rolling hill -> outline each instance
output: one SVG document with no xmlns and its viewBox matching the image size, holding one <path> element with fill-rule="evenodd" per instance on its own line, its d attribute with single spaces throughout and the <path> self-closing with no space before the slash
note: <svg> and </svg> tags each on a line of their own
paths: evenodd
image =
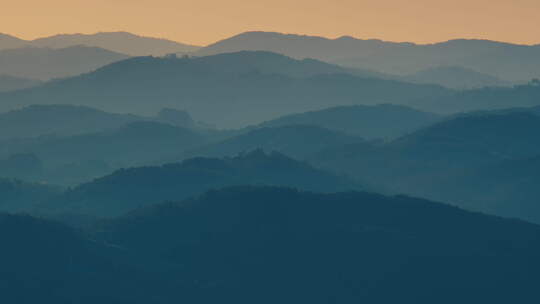
<svg viewBox="0 0 540 304">
<path fill-rule="evenodd" d="M 198 58 L 163 58 L 139 57 L 115 63 L 88 74 L 46 84 L 37 88 L 0 94 L 0 109 L 9 110 L 32 104 L 74 104 L 92 106 L 106 111 L 121 112 L 129 109 L 131 113 L 151 115 L 164 107 L 181 108 L 191 113 L 198 119 L 214 123 L 222 127 L 240 127 L 296 112 L 321 109 L 339 105 L 393 103 L 404 104 L 416 100 L 446 96 L 454 92 L 438 86 L 409 84 L 401 82 L 327 72 L 307 77 L 294 77 L 307 72 L 306 64 L 319 66 L 312 71 L 319 71 L 320 63 L 311 61 L 301 62 L 267 53 L 251 53 L 241 52 Z M 265 71 L 266 67 L 272 67 L 275 62 L 279 69 L 271 68 Z M 289 69 L 284 68 L 283 61 L 288 62 Z"/>
<path fill-rule="evenodd" d="M 44 80 L 49 80 L 55 78 L 63 78 L 89 72 L 114 62 L 128 58 L 127 55 L 122 54 L 95 47 L 79 46 L 73 46 L 71 47 L 58 49 L 44 48 L 28 47 L 13 49 L 0 50 L 0 70 L 2 74 L 6 74 L 17 77 Z"/>
<path fill-rule="evenodd" d="M 4 92 L 11 91 L 28 88 L 36 86 L 41 84 L 42 82 L 38 80 L 23 78 L 10 76 L 8 75 L 0 75 L 0 92 Z"/>
<path fill-rule="evenodd" d="M 242 303 L 296 303 L 300 302 L 325 303 L 330 299 L 339 303 L 353 302 L 392 303 L 402 301 L 418 303 L 449 303 L 487 300 L 491 303 L 503 303 L 516 297 L 529 300 L 537 299 L 534 280 L 539 264 L 536 258 L 540 233 L 538 226 L 469 212 L 445 205 L 407 197 L 388 197 L 366 193 L 313 194 L 282 188 L 237 187 L 211 192 L 191 200 L 154 206 L 108 222 L 99 228 L 98 237 L 132 251 L 146 254 L 155 259 L 165 259 L 176 265 L 182 265 L 184 274 L 199 281 L 206 288 L 198 295 L 203 303 L 229 299 Z"/>
<path fill-rule="evenodd" d="M 274 127 L 292 125 L 313 125 L 369 139 L 380 138 L 394 138 L 404 135 L 422 127 L 428 126 L 443 118 L 435 114 L 419 111 L 403 106 L 384 104 L 386 105 L 366 106 L 361 105 L 336 107 L 321 110 L 289 115 L 265 122 L 254 127 L 256 128 L 265 127 Z"/>
<path fill-rule="evenodd" d="M 346 36 L 335 39 L 329 39 L 321 37 L 286 34 L 271 32 L 246 32 L 215 43 L 199 50 L 196 54 L 205 55 L 246 50 L 271 51 L 300 59 L 305 58 L 312 58 L 345 66 L 373 70 L 388 74 L 405 75 L 440 66 L 452 66 L 470 69 L 499 78 L 505 81 L 516 82 L 525 82 L 540 76 L 538 72 L 540 65 L 540 48 L 536 46 L 520 45 L 484 40 L 474 40 L 460 39 L 439 43 L 422 45 L 411 43 L 399 43 L 383 41 L 374 39 L 364 40 Z M 528 65 L 522 65 L 525 60 Z"/>
<path fill-rule="evenodd" d="M 68 191 L 60 197 L 53 199 L 42 206 L 41 210 L 46 213 L 88 215 L 104 217 L 112 217 L 125 214 L 140 207 L 168 201 L 178 200 L 201 194 L 209 190 L 234 185 L 272 185 L 296 187 L 301 189 L 324 192 L 328 192 L 360 189 L 360 186 L 346 178 L 340 177 L 315 169 L 304 163 L 296 161 L 278 153 L 266 154 L 259 150 L 232 158 L 219 159 L 215 158 L 193 158 L 177 164 L 167 164 L 162 166 L 133 168 L 119 170 L 112 174 L 78 186 Z"/>
<path fill-rule="evenodd" d="M 188 151 L 182 156 L 208 156 L 213 157 L 234 156 L 238 154 L 260 149 L 269 152 L 276 151 L 293 157 L 299 159 L 303 159 L 321 150 L 331 147 L 339 146 L 365 141 L 358 136 L 350 135 L 316 126 L 308 125 L 285 125 L 277 127 L 264 127 L 242 132 L 238 135 L 230 137 L 220 141 Z"/>
<path fill-rule="evenodd" d="M 520 167 L 526 167 L 528 161 L 540 154 L 539 134 L 535 131 L 540 127 L 540 117 L 529 112 L 511 111 L 498 111 L 459 115 L 415 132 L 387 143 L 371 144 L 365 143 L 331 148 L 309 159 L 313 163 L 360 179 L 367 180 L 391 193 L 403 193 L 451 203 L 472 210 L 488 212 L 502 216 L 518 217 L 538 221 L 540 215 L 535 208 L 536 202 L 535 196 L 524 193 L 534 193 L 536 188 L 534 184 L 535 177 L 520 170 L 511 170 L 508 163 L 521 162 Z M 526 209 L 532 212 L 519 212 Z M 513 188 L 522 189 L 515 192 Z M 507 174 L 503 169 L 507 167 Z"/>
<path fill-rule="evenodd" d="M 90 47 L 95 47 L 109 50 L 113 52 L 125 54 L 132 56 L 146 56 L 151 55 L 160 56 L 172 53 L 183 52 L 193 52 L 200 47 L 185 44 L 165 39 L 141 36 L 126 32 L 100 32 L 93 34 L 62 34 L 30 40 L 26 41 L 12 36 L 4 35 L 0 35 L 0 50 L 5 49 L 18 48 L 28 46 L 43 48 L 61 49 L 84 45 Z"/>
<path fill-rule="evenodd" d="M 460 89 L 473 89 L 487 87 L 501 87 L 510 86 L 511 82 L 504 81 L 488 74 L 480 73 L 470 69 L 459 67 L 435 67 L 417 72 L 413 74 L 404 76 L 400 78 L 401 80 L 408 81 L 415 83 L 422 83 L 426 84 L 433 83 L 439 84 L 449 88 Z"/>
</svg>

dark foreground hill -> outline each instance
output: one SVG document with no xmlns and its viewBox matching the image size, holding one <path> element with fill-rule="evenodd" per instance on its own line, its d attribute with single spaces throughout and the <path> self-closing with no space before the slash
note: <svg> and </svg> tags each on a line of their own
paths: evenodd
<svg viewBox="0 0 540 304">
<path fill-rule="evenodd" d="M 27 183 L 22 181 L 2 178 L 0 178 L 0 212 L 13 212 L 30 210 L 37 205 L 58 195 L 61 193 L 61 189 L 48 185 L 44 185 L 31 183 Z"/>
<path fill-rule="evenodd" d="M 88 215 L 106 217 L 121 215 L 140 207 L 168 201 L 184 199 L 193 195 L 197 195 L 209 190 L 234 185 L 270 185 L 287 186 L 311 191 L 330 192 L 360 189 L 359 185 L 346 178 L 333 175 L 287 157 L 278 153 L 267 154 L 258 150 L 232 158 L 219 159 L 215 158 L 196 158 L 187 160 L 181 163 L 152 167 L 133 168 L 120 170 L 112 174 L 78 186 L 68 191 L 61 196 L 51 200 L 39 210 L 43 212 L 55 214 L 65 214 Z"/>
<path fill-rule="evenodd" d="M 38 80 L 17 77 L 6 75 L 1 75 L 0 73 L 0 92 L 4 92 L 11 91 L 28 88 L 36 86 L 42 83 Z"/>
<path fill-rule="evenodd" d="M 169 303 L 167 298 L 171 298 L 172 292 L 164 292 L 167 285 L 167 277 L 162 274 L 156 278 L 153 271 L 143 271 L 136 262 L 129 262 L 130 256 L 120 249 L 86 237 L 81 233 L 60 224 L 30 217 L 0 214 L 0 238 L 2 242 L 2 250 L 0 254 L 0 300 L 4 303 L 30 304 L 35 303 L 58 303 L 62 304 L 75 303 L 87 304 L 98 303 Z M 166 294 L 166 299 L 158 294 Z"/>
<path fill-rule="evenodd" d="M 0 233 L 3 249 L 0 253 L 0 298 L 8 303 L 164 303 L 214 303 L 218 302 L 251 303 L 420 303 L 536 303 L 539 299 L 536 276 L 540 270 L 540 226 L 468 212 L 449 206 L 407 197 L 389 197 L 365 193 L 314 194 L 283 188 L 237 187 L 207 193 L 197 198 L 177 203 L 169 203 L 141 210 L 128 216 L 106 222 L 87 232 L 87 236 L 57 224 L 21 216 L 0 216 Z"/>
</svg>

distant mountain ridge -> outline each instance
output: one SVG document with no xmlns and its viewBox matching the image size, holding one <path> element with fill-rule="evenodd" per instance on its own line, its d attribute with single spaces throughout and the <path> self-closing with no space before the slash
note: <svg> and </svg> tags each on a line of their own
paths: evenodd
<svg viewBox="0 0 540 304">
<path fill-rule="evenodd" d="M 43 47 L 25 47 L 21 48 L 0 50 L 0 69 L 1 73 L 16 77 L 45 80 L 49 80 L 55 78 L 63 78 L 93 71 L 111 63 L 129 58 L 129 56 L 123 54 L 110 51 L 102 48 L 78 45 L 64 48 L 55 49 Z"/>
<path fill-rule="evenodd" d="M 321 110 L 289 115 L 265 122 L 255 126 L 252 128 L 285 126 L 288 125 L 314 125 L 342 132 L 349 134 L 353 134 L 367 139 L 384 138 L 393 138 L 398 137 L 435 122 L 443 118 L 438 115 L 431 113 L 419 111 L 408 107 L 388 104 L 369 106 L 361 105 L 335 107 Z"/>
<path fill-rule="evenodd" d="M 240 52 L 206 57 L 184 58 L 170 58 L 138 57 L 114 63 L 91 73 L 47 84 L 34 89 L 0 94 L 0 109 L 9 110 L 32 104 L 73 104 L 86 105 L 113 112 L 124 112 L 129 108 L 131 113 L 149 115 L 165 107 L 180 108 L 188 111 L 198 119 L 214 123 L 221 127 L 241 127 L 295 112 L 314 110 L 340 105 L 394 103 L 405 104 L 414 100 L 446 96 L 454 91 L 435 85 L 420 85 L 355 75 L 347 72 L 336 73 L 337 67 L 312 60 L 300 61 L 267 52 Z"/>
<path fill-rule="evenodd" d="M 455 66 L 470 69 L 499 78 L 506 81 L 517 82 L 525 82 L 540 75 L 540 46 L 519 45 L 486 40 L 460 39 L 439 43 L 422 45 L 411 43 L 404 43 L 388 42 L 374 39 L 364 40 L 346 36 L 335 39 L 270 32 L 246 32 L 212 44 L 199 50 L 196 54 L 205 55 L 246 50 L 262 50 L 275 52 L 296 58 L 312 58 L 339 64 L 344 66 L 368 69 L 390 74 L 403 75 L 411 74 L 438 66 Z M 526 61 L 526 65 L 521 64 Z"/>
<path fill-rule="evenodd" d="M 28 88 L 36 86 L 42 83 L 42 82 L 38 80 L 18 77 L 16 77 L 8 75 L 0 75 L 0 92 L 4 92 L 11 91 Z"/>
<path fill-rule="evenodd" d="M 24 40 L 11 36 L 6 35 L 0 36 L 0 49 L 27 47 L 35 47 L 59 49 L 82 45 L 90 47 L 97 47 L 109 50 L 114 52 L 126 54 L 132 56 L 142 56 L 153 55 L 160 56 L 171 53 L 184 52 L 193 52 L 200 47 L 181 43 L 165 39 L 141 36 L 126 32 L 100 32 L 93 34 L 62 34 L 31 40 Z"/>
<path fill-rule="evenodd" d="M 390 142 L 376 144 L 362 143 L 331 148 L 324 151 L 309 159 L 310 163 L 363 180 L 369 180 L 375 185 L 392 193 L 402 193 L 450 203 L 472 210 L 491 213 L 501 216 L 512 216 L 540 223 L 540 210 L 536 199 L 538 175 L 534 173 L 534 168 L 538 168 L 538 155 L 540 155 L 540 115 L 521 109 L 506 111 L 480 112 L 453 116 Z"/>
</svg>

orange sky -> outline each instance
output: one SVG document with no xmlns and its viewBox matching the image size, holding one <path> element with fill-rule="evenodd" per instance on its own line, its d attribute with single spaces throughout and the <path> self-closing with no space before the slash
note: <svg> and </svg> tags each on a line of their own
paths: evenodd
<svg viewBox="0 0 540 304">
<path fill-rule="evenodd" d="M 27 39 L 59 33 L 110 31 L 124 30 L 143 35 L 158 36 L 188 43 L 203 45 L 249 30 L 261 30 L 335 37 L 349 35 L 361 38 L 377 38 L 394 41 L 412 41 L 422 43 L 442 41 L 454 38 L 480 38 L 528 44 L 540 44 L 540 0 L 325 0 L 228 0 L 193 0 L 189 1 L 179 0 L 0 0 L 0 31 Z"/>
</svg>

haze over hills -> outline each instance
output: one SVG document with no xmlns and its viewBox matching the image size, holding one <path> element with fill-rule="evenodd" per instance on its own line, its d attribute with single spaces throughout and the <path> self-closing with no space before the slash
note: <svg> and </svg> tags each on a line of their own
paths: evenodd
<svg viewBox="0 0 540 304">
<path fill-rule="evenodd" d="M 537 201 L 534 195 L 523 195 L 526 199 L 511 199 L 511 194 L 515 193 L 509 183 L 489 183 L 496 175 L 490 177 L 490 172 L 506 163 L 516 161 L 524 162 L 540 154 L 539 136 L 537 131 L 540 126 L 540 117 L 529 112 L 509 111 L 508 112 L 476 113 L 458 116 L 417 131 L 409 135 L 388 143 L 373 145 L 365 143 L 332 148 L 311 159 L 312 163 L 361 179 L 369 179 L 372 183 L 393 193 L 404 193 L 448 202 L 469 209 L 490 212 L 503 216 L 517 216 L 529 220 L 540 221 L 540 213 L 525 214 L 519 210 L 534 210 Z M 531 176 L 521 175 L 519 170 L 509 170 L 507 174 L 514 174 L 511 179 L 522 182 L 523 189 L 531 187 L 528 193 L 534 193 L 536 187 L 531 184 Z M 497 188 L 498 195 L 487 194 L 494 192 L 485 186 L 479 186 L 485 183 Z"/>
<path fill-rule="evenodd" d="M 416 110 L 403 106 L 384 104 L 385 105 L 367 106 L 360 105 L 354 106 L 347 106 L 335 107 L 321 110 L 289 115 L 261 123 L 253 128 L 266 127 L 272 127 L 292 125 L 313 125 L 350 134 L 353 134 L 367 139 L 384 138 L 394 138 L 404 135 L 422 127 L 428 126 L 443 118 L 438 115 L 426 112 Z"/>
<path fill-rule="evenodd" d="M 485 40 L 470 40 L 462 39 L 427 45 L 419 45 L 411 43 L 399 43 L 376 40 L 364 40 L 346 36 L 335 39 L 330 39 L 319 37 L 284 34 L 272 32 L 246 32 L 212 44 L 198 51 L 198 55 L 208 55 L 226 52 L 235 52 L 245 50 L 261 50 L 279 53 L 296 58 L 313 58 L 346 66 L 373 70 L 388 74 L 405 75 L 440 66 L 452 66 L 466 68 L 511 82 L 526 82 L 534 78 L 540 77 L 540 46 L 518 45 Z M 521 64 L 526 61 L 526 65 Z"/>
<path fill-rule="evenodd" d="M 4 92 L 11 91 L 28 88 L 36 86 L 41 84 L 42 82 L 38 80 L 10 76 L 8 75 L 0 75 L 0 92 Z"/>
<path fill-rule="evenodd" d="M 325 108 L 338 105 L 393 103 L 405 104 L 413 101 L 445 96 L 454 92 L 434 85 L 418 85 L 389 80 L 361 77 L 348 74 L 327 73 L 304 77 L 294 77 L 307 71 L 306 65 L 321 67 L 320 63 L 311 61 L 301 62 L 268 53 L 251 53 L 242 52 L 197 58 L 158 58 L 144 57 L 129 59 L 109 65 L 94 72 L 44 85 L 38 88 L 0 94 L 0 108 L 6 110 L 33 104 L 73 104 L 86 105 L 113 112 L 126 112 L 127 108 L 131 113 L 151 115 L 163 107 L 181 108 L 191 113 L 198 119 L 211 122 L 221 127 L 241 127 L 292 113 Z M 283 67 L 283 61 L 288 62 L 289 71 Z M 272 67 L 275 62 L 282 72 Z"/>
<path fill-rule="evenodd" d="M 4 49 L 19 48 L 23 47 L 27 45 L 27 42 L 23 40 L 13 36 L 1 33 L 0 34 L 0 50 Z"/>
<path fill-rule="evenodd" d="M 118 53 L 95 47 L 79 46 L 70 46 L 72 47 L 57 49 L 28 47 L 13 49 L 0 50 L 0 69 L 1 73 L 16 77 L 46 80 L 74 76 L 94 70 L 111 63 L 128 58 L 128 56 L 123 54 Z"/>
<path fill-rule="evenodd" d="M 462 91 L 457 93 L 441 97 L 435 100 L 431 99 L 420 100 L 411 102 L 411 106 L 429 111 L 440 113 L 449 113 L 503 109 L 521 107 L 534 107 L 540 105 L 540 82 L 536 81 L 531 81 L 530 83 L 511 87 L 496 87 L 482 88 Z"/>
<path fill-rule="evenodd" d="M 1 178 L 0 179 L 0 212 L 13 212 L 33 210 L 39 203 L 42 203 L 60 194 L 61 190 L 59 188 L 48 185 L 22 182 L 23 181 Z"/>
<path fill-rule="evenodd" d="M 250 152 L 254 150 L 261 149 L 268 152 L 277 151 L 298 159 L 302 159 L 326 148 L 356 143 L 365 141 L 361 137 L 327 129 L 322 127 L 311 125 L 292 124 L 281 126 L 256 128 L 211 144 L 186 151 L 183 157 L 200 155 L 213 157 L 234 156 L 241 153 Z"/>
<path fill-rule="evenodd" d="M 301 303 L 326 304 L 371 303 L 376 304 L 539 303 L 540 234 L 540 219 L 540 80 L 532 78 L 540 72 L 540 47 L 481 40 L 456 40 L 426 45 L 342 37 L 337 39 L 263 32 L 247 32 L 202 48 L 121 32 L 59 35 L 28 41 L 0 34 L 0 75 L 0 107 L 0 303 L 117 304 Z M 132 2 L 125 15 L 142 7 Z"/>
<path fill-rule="evenodd" d="M 333 194 L 317 194 L 282 188 L 254 187 L 236 187 L 206 193 L 198 198 L 150 207 L 121 218 L 105 222 L 82 233 L 54 222 L 24 216 L 0 215 L 0 234 L 3 244 L 0 275 L 2 298 L 11 302 L 27 304 L 41 301 L 51 303 L 145 303 L 213 303 L 220 301 L 243 303 L 291 303 L 295 302 L 324 303 L 330 298 L 342 303 L 356 302 L 391 303 L 406 301 L 417 303 L 450 303 L 487 300 L 491 303 L 506 303 L 516 298 L 536 301 L 535 277 L 540 269 L 538 261 L 540 228 L 535 225 L 468 212 L 441 204 L 405 197 L 387 197 L 374 194 L 354 192 Z"/>
<path fill-rule="evenodd" d="M 487 87 L 493 87 L 510 86 L 511 82 L 504 81 L 493 76 L 475 71 L 467 68 L 457 67 L 434 67 L 401 77 L 400 80 L 409 81 L 415 83 L 434 83 L 442 85 L 446 87 L 457 89 L 471 89 Z"/>
<path fill-rule="evenodd" d="M 104 217 L 112 217 L 124 214 L 141 207 L 168 201 L 179 200 L 204 193 L 208 190 L 237 185 L 262 185 L 287 186 L 307 190 L 322 192 L 330 192 L 352 190 L 360 190 L 361 186 L 346 178 L 337 176 L 314 168 L 305 163 L 300 162 L 278 153 L 267 154 L 258 150 L 231 158 L 195 158 L 186 160 L 181 163 L 169 164 L 161 166 L 133 168 L 120 170 L 109 175 L 81 185 L 69 190 L 60 197 L 52 199 L 40 208 L 43 212 L 57 214 L 80 214 Z"/>
<path fill-rule="evenodd" d="M 33 105 L 17 110 L 0 113 L 0 140 L 23 138 L 28 138 L 50 136 L 62 137 L 92 133 L 119 128 L 129 123 L 140 121 L 150 121 L 166 123 L 175 126 L 189 128 L 195 128 L 201 127 L 205 126 L 194 121 L 187 112 L 173 109 L 163 109 L 157 115 L 150 117 L 145 117 L 129 114 L 125 114 L 109 113 L 92 108 L 83 106 L 61 105 Z"/>
<path fill-rule="evenodd" d="M 126 54 L 132 56 L 146 56 L 150 55 L 161 56 L 171 53 L 186 52 L 193 52 L 200 47 L 185 44 L 165 39 L 141 36 L 126 32 L 100 32 L 93 34 L 62 34 L 30 40 L 22 40 L 15 37 L 5 35 L 0 37 L 0 49 L 20 48 L 25 46 L 32 47 L 59 49 L 82 45 L 90 47 L 96 47 L 106 49 L 118 53 Z"/>
</svg>

